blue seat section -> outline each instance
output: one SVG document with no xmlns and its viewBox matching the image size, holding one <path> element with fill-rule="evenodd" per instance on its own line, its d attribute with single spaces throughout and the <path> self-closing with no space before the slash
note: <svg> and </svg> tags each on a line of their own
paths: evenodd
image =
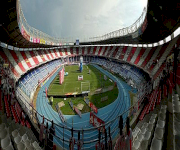
<svg viewBox="0 0 180 150">
<path fill-rule="evenodd" d="M 18 87 L 30 98 L 31 98 L 32 93 L 35 91 L 39 81 L 41 80 L 54 70 L 54 69 L 62 63 L 61 60 L 57 60 L 53 61 L 41 66 L 38 68 L 30 72 L 26 75 L 20 80 L 19 79 L 19 83 Z"/>
<path fill-rule="evenodd" d="M 66 129 L 64 129 L 64 135 L 62 126 L 64 126 L 69 129 L 72 128 L 72 119 L 73 121 L 73 128 L 75 129 L 82 130 L 82 128 L 85 130 L 84 135 L 84 142 L 88 142 L 98 138 L 98 130 L 92 128 L 94 127 L 89 123 L 90 115 L 90 113 L 88 113 L 82 114 L 82 118 L 81 118 L 77 115 L 64 115 L 66 122 L 62 123 L 57 113 L 53 110 L 48 101 L 45 94 L 45 88 L 48 88 L 50 84 L 56 76 L 57 75 L 59 70 L 42 86 L 42 87 L 39 92 L 37 97 L 36 106 L 38 112 L 43 115 L 50 120 L 53 120 L 59 126 L 55 125 L 55 131 L 57 136 L 63 138 L 63 134 L 66 140 L 70 140 L 71 134 L 70 130 Z M 108 122 L 114 119 L 116 121 L 113 121 L 107 125 L 106 124 L 106 128 L 111 127 L 112 135 L 114 139 L 117 135 L 119 130 L 118 129 L 118 123 L 119 119 L 115 119 L 116 117 L 117 117 L 130 107 L 130 99 L 128 91 L 133 89 L 132 88 L 124 82 L 107 71 L 96 65 L 93 66 L 95 67 L 107 76 L 117 83 L 117 85 L 119 92 L 117 99 L 112 103 L 109 105 L 98 110 L 98 112 L 97 116 L 106 122 Z M 84 145 L 84 148 L 89 149 L 94 149 L 95 144 L 93 141 L 92 143 Z M 63 144 L 61 140 L 54 138 L 54 142 L 60 146 L 62 147 Z M 129 112 L 128 112 L 124 114 L 123 113 L 124 122 L 124 124 L 127 117 Z M 64 146 L 68 149 L 69 143 L 64 142 Z M 39 122 L 42 122 L 42 117 L 38 116 Z M 78 136 L 76 131 L 74 134 L 76 140 Z"/>
</svg>

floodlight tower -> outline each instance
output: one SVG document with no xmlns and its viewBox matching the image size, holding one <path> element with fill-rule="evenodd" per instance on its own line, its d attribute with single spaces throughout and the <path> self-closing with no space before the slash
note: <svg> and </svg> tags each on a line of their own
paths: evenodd
<svg viewBox="0 0 180 150">
<path fill-rule="evenodd" d="M 79 69 L 81 73 L 83 70 L 83 58 L 84 57 L 80 56 L 80 62 Z"/>
</svg>

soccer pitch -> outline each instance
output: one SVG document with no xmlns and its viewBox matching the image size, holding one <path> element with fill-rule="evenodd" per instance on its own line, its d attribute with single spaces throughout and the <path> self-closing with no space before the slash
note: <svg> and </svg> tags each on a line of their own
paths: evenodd
<svg viewBox="0 0 180 150">
<path fill-rule="evenodd" d="M 64 77 L 64 81 L 62 85 L 59 84 L 59 73 L 56 77 L 51 84 L 48 90 L 48 95 L 64 95 L 68 93 L 73 93 L 75 92 L 80 93 L 83 91 L 88 91 L 93 92 L 98 89 L 104 87 L 104 88 L 107 87 L 114 85 L 114 83 L 110 81 L 108 77 L 107 76 L 107 80 L 104 80 L 104 74 L 101 73 L 101 72 L 91 65 L 83 65 L 83 70 L 82 74 L 79 70 L 79 66 L 77 65 L 68 65 L 70 66 L 65 66 L 65 72 L 68 72 L 68 76 L 66 76 Z M 83 80 L 79 81 L 78 80 L 78 75 L 83 75 Z M 89 75 L 89 71 L 90 69 L 90 73 Z"/>
</svg>

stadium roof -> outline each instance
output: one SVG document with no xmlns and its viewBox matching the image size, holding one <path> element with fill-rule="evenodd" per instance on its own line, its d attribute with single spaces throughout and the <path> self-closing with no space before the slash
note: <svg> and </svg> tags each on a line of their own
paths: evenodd
<svg viewBox="0 0 180 150">
<path fill-rule="evenodd" d="M 138 33 L 128 34 L 126 36 L 118 37 L 114 37 L 106 39 L 98 38 L 102 40 L 96 41 L 94 41 L 83 43 L 79 43 L 82 44 L 89 44 L 87 45 L 96 44 L 117 44 L 124 43 L 128 44 L 149 43 L 154 43 L 159 41 L 165 38 L 173 33 L 180 25 L 180 4 L 175 1 L 171 1 L 171 3 L 161 0 L 153 0 L 155 1 L 150 1 L 148 2 L 147 13 L 146 20 L 145 18 L 145 23 L 143 23 L 144 27 L 139 28 L 143 32 L 140 34 Z M 53 47 L 53 45 L 48 45 L 36 43 L 33 43 L 25 39 L 22 35 L 18 24 L 17 18 L 16 3 L 19 1 L 14 0 L 10 0 L 8 1 L 4 1 L 0 9 L 1 16 L 0 19 L 0 31 L 1 35 L 0 37 L 0 41 L 16 47 L 27 48 L 48 47 Z"/>
</svg>

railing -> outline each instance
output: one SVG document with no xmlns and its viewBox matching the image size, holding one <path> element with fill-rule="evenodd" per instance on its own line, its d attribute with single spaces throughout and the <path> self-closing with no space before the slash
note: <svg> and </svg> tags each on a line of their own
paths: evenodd
<svg viewBox="0 0 180 150">
<path fill-rule="evenodd" d="M 21 51 L 25 51 L 40 50 L 47 50 L 56 49 L 63 48 L 78 47 L 85 47 L 100 46 L 123 46 L 138 47 L 154 47 L 162 45 L 169 42 L 175 38 L 180 35 L 180 27 L 178 28 L 170 35 L 162 40 L 155 43 L 147 44 L 105 44 L 89 45 L 81 45 L 77 46 L 71 45 L 62 45 L 57 47 L 45 48 L 20 48 L 12 46 L 0 41 L 0 46 L 4 48 L 11 49 L 9 50 Z"/>
<path fill-rule="evenodd" d="M 64 45 L 74 45 L 74 43 L 76 39 L 70 38 L 56 38 L 49 35 L 30 26 L 27 22 L 24 16 L 20 2 L 20 0 L 17 0 L 17 19 L 19 27 L 21 31 L 21 32 L 26 39 L 34 43 L 38 43 L 50 45 L 59 45 L 57 46 Z M 147 8 L 144 8 L 142 13 L 140 17 L 138 18 L 134 24 L 128 27 L 111 32 L 102 36 L 100 36 L 89 38 L 85 38 L 79 39 L 81 43 L 82 42 L 92 42 L 110 39 L 111 38 L 119 37 L 123 36 L 130 35 L 136 31 L 141 27 L 143 23 L 147 24 L 147 19 L 144 18 L 146 18 Z"/>
</svg>

